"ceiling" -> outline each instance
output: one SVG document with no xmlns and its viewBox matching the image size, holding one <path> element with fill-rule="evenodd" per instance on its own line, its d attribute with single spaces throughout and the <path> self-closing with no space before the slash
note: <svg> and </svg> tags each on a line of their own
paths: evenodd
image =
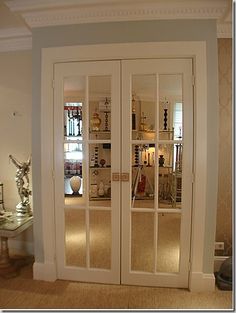
<svg viewBox="0 0 236 313">
<path fill-rule="evenodd" d="M 32 43 L 31 32 L 33 28 L 49 26 L 101 22 L 116 21 L 166 19 L 217 19 L 217 32 L 219 38 L 228 38 L 232 36 L 232 0 L 0 0 L 0 52 L 16 50 L 20 50 L 31 49 Z"/>
</svg>

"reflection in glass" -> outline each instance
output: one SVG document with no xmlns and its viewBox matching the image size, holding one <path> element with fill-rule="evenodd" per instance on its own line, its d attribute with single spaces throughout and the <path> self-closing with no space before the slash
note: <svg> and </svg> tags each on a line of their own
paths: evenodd
<svg viewBox="0 0 236 313">
<path fill-rule="evenodd" d="M 143 145 L 139 144 L 140 145 L 132 145 L 132 184 L 131 189 L 132 187 L 132 208 L 154 208 L 154 201 L 155 179 L 155 144 L 147 144 Z"/>
<path fill-rule="evenodd" d="M 71 143 L 66 142 L 64 145 L 64 184 L 65 200 L 66 204 L 84 203 L 85 199 L 85 193 L 83 183 L 83 145 L 82 143 L 70 142 Z"/>
<path fill-rule="evenodd" d="M 90 232 L 90 267 L 95 268 L 111 269 L 111 212 L 109 211 L 91 210 L 89 215 L 90 227 L 89 226 Z"/>
<path fill-rule="evenodd" d="M 159 128 L 160 130 L 159 135 L 161 140 L 175 140 L 182 139 L 183 133 L 182 114 L 183 116 L 182 105 L 182 75 L 178 74 L 160 74 L 159 77 L 159 95 L 160 99 L 159 106 Z"/>
<path fill-rule="evenodd" d="M 89 179 L 89 194 L 90 206 L 96 205 L 97 206 L 106 206 L 110 207 L 111 203 L 111 148 L 111 144 L 107 143 L 102 144 L 89 144 L 89 174 L 90 172 Z"/>
<path fill-rule="evenodd" d="M 132 212 L 131 229 L 131 270 L 136 271 L 154 272 L 154 213 L 138 212 Z"/>
<path fill-rule="evenodd" d="M 132 109 L 131 121 L 132 129 L 132 139 L 137 140 L 141 139 L 154 140 L 155 136 L 156 123 L 155 119 L 156 113 L 156 92 L 157 88 L 156 84 L 156 75 L 143 75 L 133 75 L 132 78 L 132 103 L 131 101 Z"/>
<path fill-rule="evenodd" d="M 158 214 L 158 226 L 157 255 L 157 272 L 179 272 L 180 250 L 180 236 L 181 218 L 180 214 L 167 213 Z"/>
<path fill-rule="evenodd" d="M 158 169 L 159 171 L 158 188 L 158 192 L 159 208 L 181 208 L 182 180 L 182 163 L 183 145 L 179 143 L 180 144 L 165 144 L 159 145 L 159 152 L 158 150 L 159 158 L 159 165 Z"/>
<path fill-rule="evenodd" d="M 65 212 L 65 248 L 66 266 L 73 266 L 86 267 L 86 237 L 85 210 L 70 209 L 66 209 Z"/>
<path fill-rule="evenodd" d="M 90 139 L 110 139 L 111 127 L 111 76 L 90 76 L 89 79 L 89 107 Z"/>
</svg>

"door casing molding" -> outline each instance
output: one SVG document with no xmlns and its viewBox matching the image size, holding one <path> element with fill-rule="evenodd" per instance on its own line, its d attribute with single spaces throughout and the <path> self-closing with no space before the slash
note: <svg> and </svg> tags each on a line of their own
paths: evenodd
<svg viewBox="0 0 236 313">
<path fill-rule="evenodd" d="M 86 61 L 135 59 L 152 58 L 192 58 L 195 78 L 194 99 L 194 152 L 193 169 L 194 177 L 193 192 L 192 215 L 191 250 L 189 289 L 196 291 L 206 290 L 203 268 L 205 228 L 206 202 L 207 160 L 207 77 L 206 42 L 202 41 L 192 41 L 182 42 L 159 42 L 137 43 L 86 45 L 46 48 L 42 48 L 41 79 L 41 181 L 44 182 L 41 187 L 42 221 L 42 239 L 44 255 L 44 263 L 55 269 L 49 280 L 57 280 L 55 254 L 56 256 L 55 239 L 55 214 L 53 169 L 54 171 L 53 148 L 53 86 L 54 64 L 61 62 L 67 62 Z M 47 280 L 46 275 L 42 275 L 43 263 L 41 267 L 39 265 L 34 267 L 34 279 L 40 279 Z M 210 283 L 207 284 L 207 290 L 213 290 L 214 286 L 214 275 L 209 274 L 207 277 L 208 283 L 210 278 Z M 37 220 L 35 220 L 35 228 L 37 228 Z M 38 267 L 42 270 L 40 272 L 36 271 Z"/>
</svg>

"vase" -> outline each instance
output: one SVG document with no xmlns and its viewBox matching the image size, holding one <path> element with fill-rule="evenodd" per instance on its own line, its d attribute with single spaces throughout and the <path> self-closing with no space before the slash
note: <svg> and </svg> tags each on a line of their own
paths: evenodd
<svg viewBox="0 0 236 313">
<path fill-rule="evenodd" d="M 98 113 L 95 112 L 93 115 L 93 116 L 90 122 L 91 124 L 92 131 L 98 131 L 100 130 L 101 120 Z"/>
<path fill-rule="evenodd" d="M 164 166 L 165 159 L 164 159 L 163 155 L 160 155 L 159 160 L 159 166 L 162 167 Z"/>
<path fill-rule="evenodd" d="M 100 196 L 104 196 L 105 192 L 104 187 L 104 183 L 101 181 L 99 185 L 98 194 Z"/>
<path fill-rule="evenodd" d="M 73 194 L 78 194 L 81 186 L 81 178 L 78 176 L 73 176 L 70 180 L 70 185 L 73 192 Z"/>
</svg>

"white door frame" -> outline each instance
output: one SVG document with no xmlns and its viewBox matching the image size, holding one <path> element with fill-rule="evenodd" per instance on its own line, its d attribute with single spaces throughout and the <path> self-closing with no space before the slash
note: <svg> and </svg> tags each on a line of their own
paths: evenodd
<svg viewBox="0 0 236 313">
<path fill-rule="evenodd" d="M 57 280 L 57 275 L 55 257 L 55 222 L 54 205 L 53 154 L 53 81 L 54 63 L 63 62 L 93 60 L 116 60 L 146 58 L 187 58 L 191 57 L 193 60 L 193 65 L 195 76 L 194 111 L 194 174 L 192 221 L 191 252 L 191 260 L 189 290 L 214 290 L 215 279 L 213 274 L 204 274 L 203 269 L 204 247 L 206 204 L 207 156 L 207 76 L 206 49 L 206 42 L 191 42 L 128 43 L 122 44 L 82 45 L 76 46 L 45 48 L 42 49 L 41 85 L 41 180 L 43 183 L 41 187 L 42 219 L 43 246 L 44 256 L 44 263 L 35 262 L 34 267 L 34 278 L 45 280 Z M 34 220 L 37 228 L 37 219 Z"/>
</svg>

